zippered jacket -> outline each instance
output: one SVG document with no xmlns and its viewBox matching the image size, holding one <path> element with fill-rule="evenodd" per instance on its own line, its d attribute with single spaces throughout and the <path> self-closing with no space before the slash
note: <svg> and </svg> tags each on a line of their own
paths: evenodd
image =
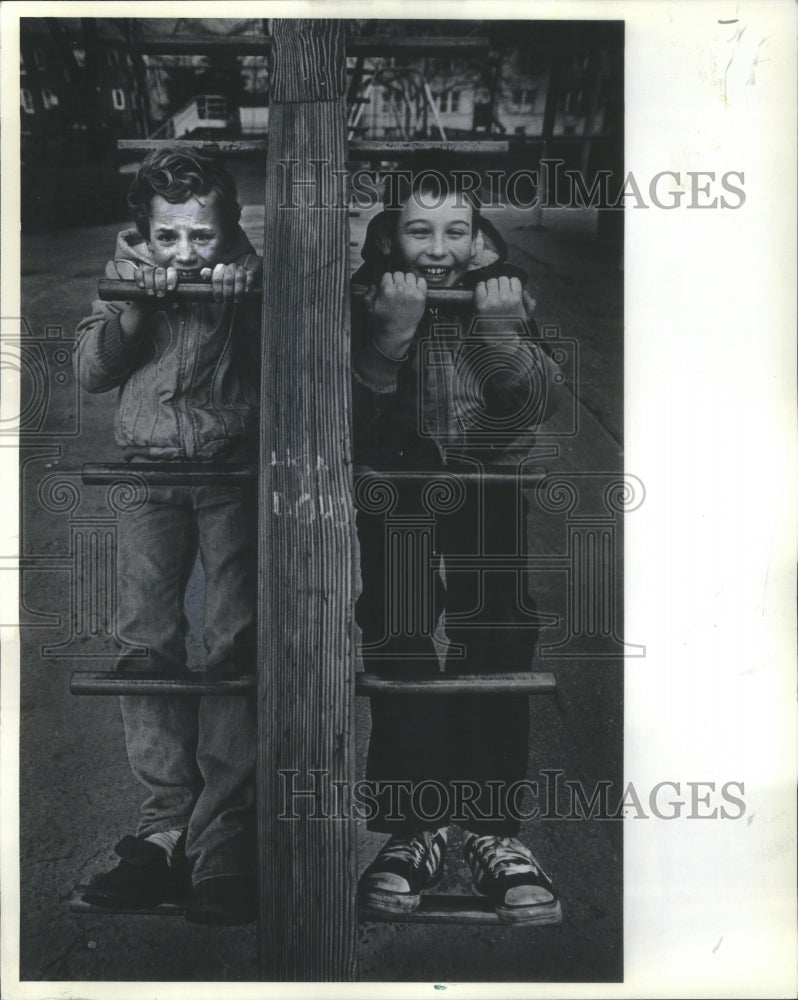
<svg viewBox="0 0 798 1000">
<path fill-rule="evenodd" d="M 381 216 L 375 216 L 370 225 L 362 256 L 366 261 L 352 279 L 353 426 L 355 463 L 377 469 L 416 467 L 425 468 L 477 459 L 482 465 L 517 465 L 527 457 L 535 439 L 534 430 L 556 411 L 562 374 L 541 340 L 533 320 L 478 318 L 470 307 L 427 307 L 406 358 L 395 362 L 377 351 L 362 291 L 378 284 L 383 273 L 404 269 L 398 261 L 384 257 L 377 249 Z M 506 275 L 526 281 L 525 272 L 506 261 L 506 245 L 492 224 L 481 218 L 471 265 L 458 287 L 473 290 L 479 282 Z"/>
<path fill-rule="evenodd" d="M 257 435 L 260 327 L 260 302 L 257 296 L 242 303 L 167 303 L 153 312 L 142 336 L 133 344 L 123 340 L 119 318 L 128 303 L 94 301 L 91 314 L 80 321 L 76 332 L 75 367 L 81 385 L 87 392 L 102 393 L 118 387 L 119 395 L 115 423 L 115 438 L 127 457 L 140 456 L 154 460 L 222 460 L 247 448 Z M 119 232 L 114 259 L 108 262 L 104 274 L 109 278 L 132 279 L 136 266 L 155 266 L 146 240 L 134 229 Z M 238 227 L 223 257 L 224 263 L 238 263 L 254 272 L 261 263 L 245 234 Z"/>
</svg>

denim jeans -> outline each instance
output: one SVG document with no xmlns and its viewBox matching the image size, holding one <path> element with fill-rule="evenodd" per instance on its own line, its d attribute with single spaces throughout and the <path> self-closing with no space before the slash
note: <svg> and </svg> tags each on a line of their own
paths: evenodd
<svg viewBox="0 0 798 1000">
<path fill-rule="evenodd" d="M 220 673 L 253 671 L 255 662 L 256 514 L 253 489 L 237 486 L 172 487 L 154 486 L 142 506 L 122 513 L 119 520 L 117 624 L 121 639 L 147 648 L 147 657 L 122 656 L 116 669 L 128 671 L 186 671 L 186 623 L 184 608 L 185 589 L 198 550 L 205 574 L 204 639 L 207 652 L 206 670 Z M 254 871 L 254 786 L 256 723 L 254 699 L 249 696 L 124 696 L 120 698 L 129 764 L 147 792 L 138 827 L 139 837 L 170 829 L 187 828 L 186 852 L 193 869 L 193 883 L 221 875 L 252 875 Z"/>
<path fill-rule="evenodd" d="M 398 579 L 387 563 L 398 547 L 387 540 L 385 515 L 358 511 L 362 588 L 355 614 L 362 632 L 364 669 L 393 678 L 423 677 L 439 673 L 433 638 L 428 631 L 390 628 L 388 618 L 405 597 L 425 592 L 429 606 L 426 622 L 437 622 L 441 612 L 449 645 L 445 665 L 446 673 L 502 673 L 529 669 L 538 637 L 534 602 L 525 595 L 527 574 L 516 569 L 458 570 L 456 561 L 446 557 L 519 556 L 525 553 L 527 504 L 514 483 L 484 484 L 481 493 L 470 483 L 460 506 L 436 514 L 430 553 L 443 558 L 445 582 L 436 571 L 426 588 L 405 582 L 404 594 L 391 592 Z M 413 833 L 454 821 L 474 832 L 514 836 L 521 824 L 507 804 L 505 792 L 527 776 L 529 713 L 528 695 L 511 695 L 375 696 L 371 699 L 372 722 L 366 773 L 367 781 L 385 783 L 391 790 L 375 797 L 379 808 L 367 827 L 378 832 Z M 389 517 L 411 524 L 421 510 L 420 487 L 409 484 L 401 486 L 397 506 Z M 442 795 L 432 787 L 418 796 L 426 782 L 439 786 Z M 458 808 L 458 796 L 469 799 L 468 807 Z"/>
</svg>

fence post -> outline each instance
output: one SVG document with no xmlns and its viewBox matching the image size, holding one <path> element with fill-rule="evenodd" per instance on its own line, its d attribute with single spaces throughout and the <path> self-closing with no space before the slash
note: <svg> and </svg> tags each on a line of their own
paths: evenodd
<svg viewBox="0 0 798 1000">
<path fill-rule="evenodd" d="M 308 818 L 325 804 L 286 794 L 290 789 L 331 788 L 332 781 L 351 781 L 353 770 L 353 510 L 351 493 L 347 210 L 342 188 L 346 157 L 345 58 L 342 22 L 322 19 L 272 20 L 271 98 L 265 204 L 262 397 L 260 468 L 259 571 L 258 804 L 261 915 L 259 949 L 262 979 L 278 981 L 343 981 L 355 978 L 356 912 L 355 828 L 350 820 Z"/>
</svg>

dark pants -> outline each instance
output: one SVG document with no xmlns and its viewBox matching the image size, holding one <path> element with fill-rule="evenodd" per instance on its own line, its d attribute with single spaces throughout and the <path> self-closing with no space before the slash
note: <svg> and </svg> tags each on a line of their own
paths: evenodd
<svg viewBox="0 0 798 1000">
<path fill-rule="evenodd" d="M 515 483 L 469 484 L 459 499 L 426 492 L 426 510 L 422 484 L 401 484 L 392 511 L 369 512 L 362 504 L 358 512 L 362 588 L 355 612 L 361 631 L 365 670 L 398 679 L 439 673 L 433 631 L 441 613 L 449 646 L 445 658 L 446 673 L 502 673 L 530 669 L 537 633 L 534 603 L 528 599 L 523 559 L 526 548 L 526 503 Z M 456 822 L 470 830 L 508 836 L 518 833 L 519 823 L 504 799 L 508 790 L 527 775 L 529 713 L 527 695 L 478 695 L 446 696 L 374 696 L 371 701 L 372 725 L 366 776 L 369 782 L 388 783 L 377 797 L 379 812 L 368 824 L 370 830 L 385 832 L 415 832 Z M 516 565 L 502 567 L 485 559 L 491 556 L 516 557 Z M 458 565 L 458 557 L 470 557 L 468 565 Z"/>
</svg>

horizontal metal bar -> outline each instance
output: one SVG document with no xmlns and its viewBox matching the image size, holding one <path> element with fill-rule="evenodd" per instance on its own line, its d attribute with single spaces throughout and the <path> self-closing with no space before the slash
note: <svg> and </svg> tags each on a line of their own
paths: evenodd
<svg viewBox="0 0 798 1000">
<path fill-rule="evenodd" d="M 231 695 L 246 694 L 255 689 L 256 681 L 254 675 L 235 675 L 221 676 L 195 671 L 187 674 L 96 672 L 74 672 L 70 684 L 70 692 L 75 695 Z M 542 694 L 555 692 L 556 682 L 553 674 L 544 672 L 510 674 L 456 675 L 404 680 L 387 678 L 367 673 L 355 673 L 355 691 L 358 696 L 388 695 L 517 694 Z"/>
<path fill-rule="evenodd" d="M 348 158 L 353 160 L 378 158 L 387 160 L 428 153 L 443 153 L 477 155 L 491 155 L 507 153 L 510 147 L 508 140 L 351 140 L 348 144 Z M 268 145 L 266 140 L 219 139 L 210 140 L 206 139 L 187 140 L 183 139 L 118 139 L 117 148 L 121 151 L 141 153 L 169 148 L 192 148 L 208 153 L 217 153 L 228 156 L 266 155 Z"/>
<path fill-rule="evenodd" d="M 143 463 L 85 463 L 82 468 L 82 482 L 87 485 L 112 485 L 122 482 L 143 483 L 151 485 L 190 486 L 239 483 L 249 483 L 255 479 L 257 470 L 254 466 L 235 464 L 200 464 L 175 462 Z M 535 485 L 548 473 L 545 467 L 528 467 L 521 469 L 512 466 L 491 468 L 478 471 L 466 471 L 458 467 L 446 466 L 424 469 L 380 470 L 364 466 L 354 466 L 353 471 L 354 478 L 372 477 L 393 482 L 425 482 L 443 477 L 453 477 L 463 482 L 483 483 L 512 482 L 527 486 Z"/>
<path fill-rule="evenodd" d="M 121 482 L 141 482 L 151 485 L 178 486 L 185 485 L 247 484 L 255 480 L 257 469 L 253 466 L 238 464 L 212 464 L 164 462 L 160 463 L 85 463 L 82 469 L 82 482 L 88 485 L 111 485 Z"/>
<path fill-rule="evenodd" d="M 256 680 L 255 675 L 218 675 L 197 671 L 186 674 L 99 672 L 74 672 L 70 684 L 70 694 L 81 695 L 243 695 L 255 690 Z"/>
<path fill-rule="evenodd" d="M 265 155 L 267 150 L 267 143 L 265 139 L 258 140 L 224 139 L 205 140 L 201 139 L 190 140 L 172 139 L 119 139 L 116 146 L 120 151 L 139 152 L 145 152 L 170 148 L 186 148 L 190 147 L 208 153 L 219 153 L 225 155 Z"/>
<path fill-rule="evenodd" d="M 98 281 L 98 297 L 104 301 L 137 301 L 153 298 L 133 280 L 103 278 Z M 209 283 L 186 282 L 179 283 L 174 290 L 167 292 L 164 298 L 168 300 L 209 302 L 213 300 L 213 289 Z M 460 289 L 427 289 L 426 301 L 433 306 L 462 304 L 467 305 L 473 301 L 473 291 Z M 357 297 L 363 297 L 368 291 L 367 286 L 353 285 L 350 291 Z M 261 295 L 261 289 L 253 289 L 248 295 Z"/>
<path fill-rule="evenodd" d="M 480 54 L 489 50 L 490 44 L 488 37 L 478 36 L 469 37 L 451 36 L 428 36 L 410 37 L 373 36 L 369 37 L 349 37 L 346 41 L 346 55 L 384 55 L 397 54 L 424 57 L 440 55 L 450 55 L 454 57 L 458 55 Z"/>
<path fill-rule="evenodd" d="M 480 54 L 489 50 L 489 40 L 484 37 L 433 36 L 397 38 L 389 36 L 349 37 L 346 42 L 346 55 L 386 55 L 395 54 L 424 57 L 442 55 L 463 55 Z M 213 54 L 221 52 L 249 55 L 266 54 L 271 48 L 272 40 L 270 36 L 186 36 L 167 38 L 161 37 L 136 39 L 135 45 L 138 52 L 149 55 L 188 55 Z"/>
<path fill-rule="evenodd" d="M 356 675 L 356 694 L 360 696 L 388 695 L 464 695 L 505 694 L 528 694 L 532 695 L 552 693 L 557 689 L 554 674 L 547 672 L 504 674 L 442 675 L 438 677 L 402 680 L 382 677 L 378 675 L 362 673 Z"/>
<path fill-rule="evenodd" d="M 272 40 L 270 36 L 210 36 L 196 36 L 144 38 L 137 38 L 134 45 L 138 53 L 149 55 L 213 55 L 218 53 L 248 55 L 267 55 L 271 48 Z"/>
<path fill-rule="evenodd" d="M 500 920 L 490 902 L 483 897 L 458 895 L 428 894 L 421 896 L 421 903 L 418 909 L 409 913 L 389 913 L 371 909 L 361 906 L 359 916 L 360 922 L 384 922 L 458 924 L 502 924 L 502 926 L 512 926 Z M 563 919 L 559 902 L 541 905 L 534 916 L 518 924 L 519 927 L 550 925 L 559 925 Z"/>
<path fill-rule="evenodd" d="M 509 152 L 509 144 L 507 140 L 351 140 L 348 145 L 348 159 L 364 159 L 373 158 L 388 159 L 431 153 L 444 153 L 478 155 L 487 155 L 504 154 Z"/>
<path fill-rule="evenodd" d="M 98 281 L 98 294 L 100 299 L 104 301 L 130 301 L 151 300 L 155 297 L 149 295 L 145 289 L 141 288 L 132 280 L 103 278 Z M 164 300 L 179 301 L 214 302 L 213 286 L 209 283 L 188 282 L 182 283 L 178 282 L 177 286 L 172 290 L 165 293 Z M 246 297 L 261 295 L 261 288 L 256 288 L 246 293 Z"/>
<path fill-rule="evenodd" d="M 450 305 L 469 305 L 473 303 L 474 290 L 462 289 L 439 289 L 427 288 L 425 300 L 431 306 Z M 364 297 L 369 290 L 368 286 L 357 284 L 352 284 L 350 289 L 353 296 L 360 298 Z"/>
</svg>

